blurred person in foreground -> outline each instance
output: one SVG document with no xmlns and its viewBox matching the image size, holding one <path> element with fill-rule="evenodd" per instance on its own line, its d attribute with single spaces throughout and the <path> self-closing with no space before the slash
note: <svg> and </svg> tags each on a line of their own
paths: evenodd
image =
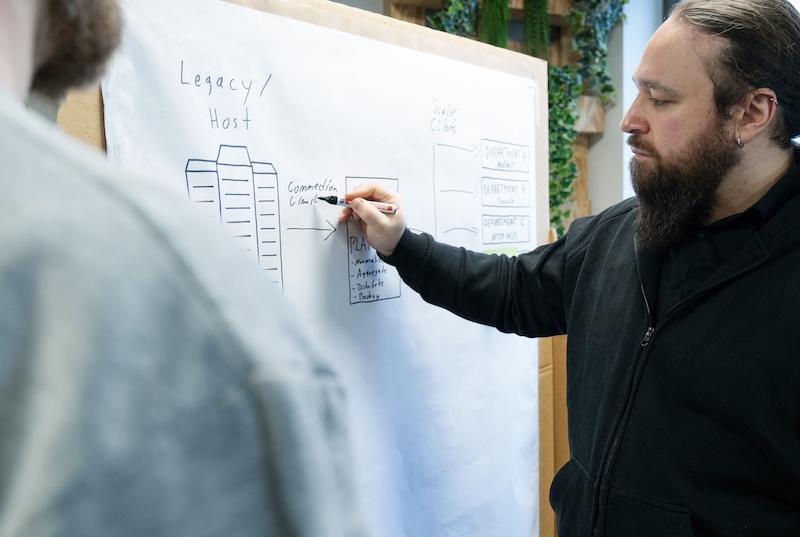
<svg viewBox="0 0 800 537">
<path fill-rule="evenodd" d="M 184 201 L 152 184 L 110 166 L 100 153 L 71 140 L 23 106 L 30 91 L 58 98 L 68 89 L 95 80 L 120 38 L 120 14 L 114 0 L 0 0 L 0 371 L 0 537 L 73 536 L 256 536 L 355 537 L 364 535 L 351 466 L 343 388 L 333 367 L 319 357 L 272 286 L 219 229 L 197 220 Z"/>
<path fill-rule="evenodd" d="M 359 199 L 340 218 L 359 218 L 368 241 L 425 300 L 472 320 L 527 337 L 568 334 L 567 363 L 568 429 L 571 459 L 554 478 L 550 492 L 560 537 L 723 537 L 744 536 L 795 537 L 800 535 L 800 247 L 800 170 L 793 138 L 800 135 L 800 14 L 785 0 L 683 0 L 650 39 L 633 77 L 639 93 L 620 124 L 633 151 L 631 170 L 636 196 L 594 216 L 577 220 L 561 240 L 517 257 L 484 255 L 436 242 L 431 236 L 406 230 L 401 203 L 395 194 L 374 186 L 361 188 L 346 195 L 399 204 L 397 215 L 385 215 Z"/>
</svg>

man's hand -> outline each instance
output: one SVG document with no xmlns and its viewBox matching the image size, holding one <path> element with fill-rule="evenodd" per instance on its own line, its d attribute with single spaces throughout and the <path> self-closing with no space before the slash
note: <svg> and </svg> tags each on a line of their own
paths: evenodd
<svg viewBox="0 0 800 537">
<path fill-rule="evenodd" d="M 345 208 L 339 218 L 340 223 L 350 219 L 360 221 L 363 233 L 369 245 L 382 255 L 387 256 L 393 252 L 405 229 L 405 221 L 403 215 L 403 207 L 399 203 L 399 198 L 397 193 L 389 191 L 374 182 L 359 186 L 344 196 L 350 201 L 351 207 Z M 370 200 L 393 204 L 397 206 L 397 212 L 393 214 L 386 214 L 381 212 L 372 205 L 363 201 Z"/>
</svg>

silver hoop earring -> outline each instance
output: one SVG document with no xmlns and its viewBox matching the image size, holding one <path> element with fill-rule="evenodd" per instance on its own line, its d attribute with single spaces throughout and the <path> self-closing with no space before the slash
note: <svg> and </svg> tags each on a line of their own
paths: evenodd
<svg viewBox="0 0 800 537">
<path fill-rule="evenodd" d="M 744 145 L 741 140 L 741 139 L 740 135 L 737 139 L 737 145 L 740 149 L 744 147 Z"/>
</svg>

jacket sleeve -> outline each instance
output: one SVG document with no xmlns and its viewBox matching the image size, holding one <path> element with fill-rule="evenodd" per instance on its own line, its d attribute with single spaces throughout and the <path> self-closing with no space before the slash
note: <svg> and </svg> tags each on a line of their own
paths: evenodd
<svg viewBox="0 0 800 537">
<path fill-rule="evenodd" d="M 388 263 L 395 266 L 404 282 L 420 294 L 425 301 L 444 308 L 466 319 L 494 327 L 501 331 L 531 337 L 549 336 L 566 333 L 566 325 L 563 292 L 564 258 L 565 242 L 561 240 L 553 244 L 539 247 L 533 251 L 514 257 L 474 252 L 435 241 L 429 234 L 415 234 L 407 229 L 392 255 L 382 258 Z"/>
</svg>

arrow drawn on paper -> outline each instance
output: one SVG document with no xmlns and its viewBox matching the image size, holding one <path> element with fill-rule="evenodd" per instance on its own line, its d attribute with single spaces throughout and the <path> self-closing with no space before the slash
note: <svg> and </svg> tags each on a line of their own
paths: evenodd
<svg viewBox="0 0 800 537">
<path fill-rule="evenodd" d="M 442 193 L 452 193 L 471 194 L 473 199 L 476 198 L 478 193 L 476 188 L 471 189 L 473 190 L 451 189 L 443 189 L 439 191 Z"/>
<path fill-rule="evenodd" d="M 474 227 L 470 227 L 472 228 L 452 228 L 445 231 L 443 232 L 445 233 L 449 233 L 453 231 L 465 231 L 470 233 L 474 236 L 476 236 L 478 232 L 478 229 Z"/>
<path fill-rule="evenodd" d="M 326 223 L 331 227 L 327 228 L 305 227 L 288 227 L 287 230 L 298 231 L 324 231 L 328 233 L 323 241 L 327 241 L 332 234 L 336 232 L 337 228 L 326 219 Z"/>
<path fill-rule="evenodd" d="M 473 159 L 479 155 L 479 151 L 478 147 L 473 144 L 468 148 L 453 145 L 443 144 L 436 144 L 436 146 L 459 150 L 468 153 L 472 154 Z"/>
</svg>

